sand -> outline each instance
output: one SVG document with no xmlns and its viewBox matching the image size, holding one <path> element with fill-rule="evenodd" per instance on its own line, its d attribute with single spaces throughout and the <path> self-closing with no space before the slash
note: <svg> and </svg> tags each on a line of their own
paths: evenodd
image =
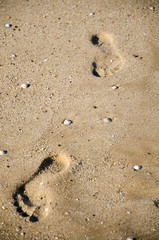
<svg viewBox="0 0 159 240">
<path fill-rule="evenodd" d="M 0 155 L 1 170 L 0 175 L 0 240 L 22 239 L 31 240 L 57 239 L 74 240 L 124 240 L 128 239 L 147 240 L 159 240 L 159 133 L 158 129 L 159 123 L 159 87 L 158 83 L 159 71 L 159 45 L 158 41 L 159 33 L 158 23 L 159 19 L 159 2 L 154 0 L 83 0 L 79 1 L 67 0 L 38 0 L 0 0 L 0 7 L 0 82 L 1 88 L 0 93 L 1 101 L 0 150 L 6 150 L 8 154 Z M 143 166 L 137 171 L 133 170 L 135 165 Z M 71 120 L 70 124 L 64 124 L 64 120 Z M 11 23 L 11 27 L 4 26 Z"/>
</svg>

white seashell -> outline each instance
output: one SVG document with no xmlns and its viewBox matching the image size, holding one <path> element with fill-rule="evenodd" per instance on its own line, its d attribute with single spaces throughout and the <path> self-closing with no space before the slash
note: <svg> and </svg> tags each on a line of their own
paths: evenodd
<svg viewBox="0 0 159 240">
<path fill-rule="evenodd" d="M 104 118 L 104 122 L 112 122 L 112 119 L 110 118 Z"/>
<path fill-rule="evenodd" d="M 0 150 L 0 155 L 4 155 L 7 154 L 7 150 Z"/>
<path fill-rule="evenodd" d="M 133 238 L 129 237 L 125 240 L 136 240 L 136 238 Z"/>
<path fill-rule="evenodd" d="M 21 87 L 24 89 L 28 88 L 29 86 L 30 88 L 30 84 L 24 84 L 26 83 L 22 84 L 21 83 Z"/>
<path fill-rule="evenodd" d="M 63 124 L 65 125 L 69 125 L 73 123 L 72 122 L 71 120 L 64 120 Z"/>
<path fill-rule="evenodd" d="M 119 87 L 115 85 L 114 86 L 113 84 L 112 89 L 118 89 Z"/>
<path fill-rule="evenodd" d="M 12 54 L 11 56 L 12 58 L 16 58 L 18 56 L 16 54 Z"/>
<path fill-rule="evenodd" d="M 12 24 L 5 24 L 5 27 L 9 28 L 12 27 Z"/>
<path fill-rule="evenodd" d="M 134 168 L 135 171 L 137 171 L 143 168 L 142 167 L 141 165 L 135 165 Z"/>
</svg>

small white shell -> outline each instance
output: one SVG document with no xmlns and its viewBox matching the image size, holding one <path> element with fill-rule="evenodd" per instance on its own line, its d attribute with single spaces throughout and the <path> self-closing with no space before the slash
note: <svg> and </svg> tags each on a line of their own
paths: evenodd
<svg viewBox="0 0 159 240">
<path fill-rule="evenodd" d="M 155 7 L 153 6 L 148 8 L 151 10 L 155 10 Z"/>
<path fill-rule="evenodd" d="M 7 154 L 7 150 L 0 150 L 0 155 L 4 155 Z"/>
<path fill-rule="evenodd" d="M 119 87 L 115 85 L 114 86 L 113 84 L 112 89 L 118 89 Z"/>
<path fill-rule="evenodd" d="M 142 167 L 141 165 L 135 165 L 134 168 L 135 171 L 137 171 L 143 168 Z"/>
<path fill-rule="evenodd" d="M 12 58 L 16 58 L 18 56 L 16 54 L 12 54 L 11 56 Z"/>
<path fill-rule="evenodd" d="M 12 24 L 5 24 L 5 27 L 9 28 L 12 27 Z"/>
<path fill-rule="evenodd" d="M 112 122 L 112 119 L 110 118 L 104 118 L 104 122 Z"/>
<path fill-rule="evenodd" d="M 125 240 L 136 240 L 136 238 L 133 238 L 129 237 Z"/>
<path fill-rule="evenodd" d="M 21 83 L 21 87 L 24 89 L 28 88 L 29 86 L 30 88 L 30 84 L 24 84 L 26 83 L 22 84 Z"/>
<path fill-rule="evenodd" d="M 65 125 L 69 125 L 73 123 L 72 122 L 71 120 L 64 120 L 63 124 Z"/>
</svg>

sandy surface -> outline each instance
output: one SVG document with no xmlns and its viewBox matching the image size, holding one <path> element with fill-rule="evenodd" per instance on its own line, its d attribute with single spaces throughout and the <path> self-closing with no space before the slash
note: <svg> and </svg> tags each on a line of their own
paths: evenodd
<svg viewBox="0 0 159 240">
<path fill-rule="evenodd" d="M 22 239 L 31 240 L 57 239 L 76 240 L 125 240 L 130 237 L 139 240 L 155 240 L 159 239 L 159 115 L 159 85 L 157 80 L 159 76 L 159 45 L 158 41 L 159 33 L 159 2 L 146 0 L 83 0 L 79 1 L 67 0 L 29 0 L 0 0 L 0 97 L 1 101 L 0 108 L 0 150 L 7 150 L 7 154 L 0 156 L 1 169 L 0 174 L 0 240 Z M 73 124 L 67 125 L 63 124 L 64 120 L 71 120 Z M 134 171 L 134 165 L 141 165 L 142 169 Z M 20 85 L 25 83 L 30 84 L 25 90 Z M 9 29 L 5 24 L 13 24 Z"/>
</svg>

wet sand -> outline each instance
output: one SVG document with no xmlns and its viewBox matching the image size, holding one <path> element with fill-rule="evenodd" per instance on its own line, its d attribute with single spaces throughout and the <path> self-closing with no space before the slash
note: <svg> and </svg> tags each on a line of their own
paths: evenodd
<svg viewBox="0 0 159 240">
<path fill-rule="evenodd" d="M 159 2 L 143 0 L 83 1 L 63 0 L 55 1 L 47 0 L 43 1 L 5 0 L 0 2 L 0 49 L 1 54 L 0 65 L 1 102 L 0 131 L 0 150 L 7 150 L 7 155 L 1 152 L 0 159 L 1 164 L 0 181 L 0 240 L 30 239 L 40 240 L 48 239 L 83 240 L 124 240 L 128 239 L 147 240 L 159 240 L 159 133 L 158 129 L 159 123 L 159 86 L 158 82 L 159 72 L 159 46 L 158 42 L 159 34 L 158 22 L 159 18 Z M 143 167 L 138 170 L 134 170 L 135 165 Z M 63 122 L 70 119 L 72 122 Z"/>
</svg>

